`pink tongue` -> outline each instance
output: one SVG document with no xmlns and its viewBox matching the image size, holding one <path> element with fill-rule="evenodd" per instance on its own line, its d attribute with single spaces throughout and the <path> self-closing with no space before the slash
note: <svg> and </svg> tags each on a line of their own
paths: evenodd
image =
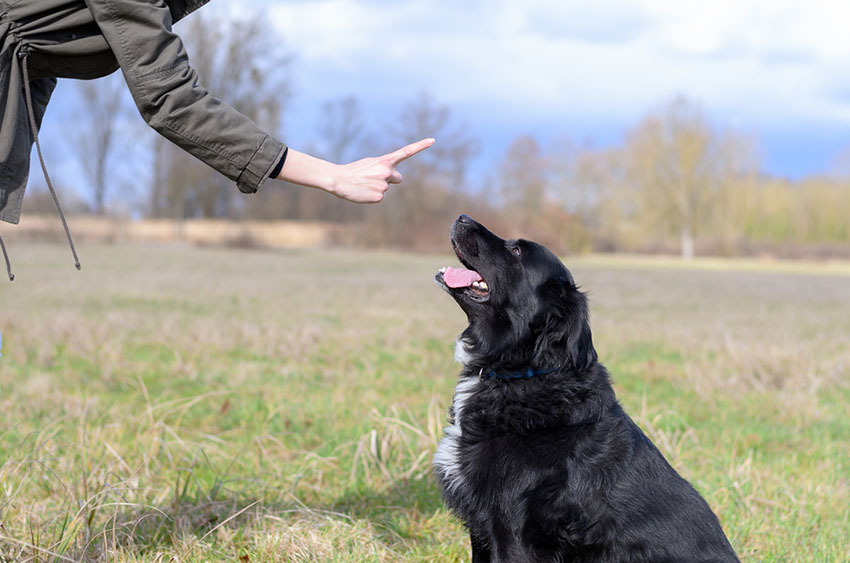
<svg viewBox="0 0 850 563">
<path fill-rule="evenodd" d="M 456 269 L 448 266 L 443 275 L 443 279 L 448 287 L 453 288 L 467 287 L 471 286 L 474 281 L 482 281 L 483 279 L 478 273 L 472 270 L 464 269 Z"/>
</svg>

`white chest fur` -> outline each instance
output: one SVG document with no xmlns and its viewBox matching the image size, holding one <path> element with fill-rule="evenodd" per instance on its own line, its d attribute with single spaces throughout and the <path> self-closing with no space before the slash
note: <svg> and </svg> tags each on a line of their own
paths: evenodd
<svg viewBox="0 0 850 563">
<path fill-rule="evenodd" d="M 434 456 L 434 463 L 435 471 L 443 487 L 449 492 L 453 492 L 463 485 L 463 476 L 460 458 L 460 441 L 462 434 L 462 424 L 465 405 L 470 396 L 474 393 L 479 383 L 478 379 L 474 377 L 465 377 L 459 381 L 456 387 L 452 405 L 452 424 L 444 429 L 443 437 Z M 468 356 L 462 343 L 458 340 L 455 357 L 459 362 L 464 363 Z"/>
<path fill-rule="evenodd" d="M 468 364 L 472 357 L 470 353 L 461 339 L 458 339 L 456 342 L 454 358 L 456 362 L 464 365 Z"/>
</svg>

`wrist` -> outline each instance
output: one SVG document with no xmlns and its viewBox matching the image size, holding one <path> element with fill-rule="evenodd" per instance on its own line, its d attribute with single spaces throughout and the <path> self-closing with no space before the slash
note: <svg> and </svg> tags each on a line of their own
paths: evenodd
<svg viewBox="0 0 850 563">
<path fill-rule="evenodd" d="M 319 188 L 335 196 L 339 196 L 338 191 L 340 171 L 341 166 L 333 163 L 327 163 L 327 169 L 323 179 Z"/>
<path fill-rule="evenodd" d="M 336 195 L 339 174 L 338 170 L 339 166 L 323 160 L 289 148 L 284 164 L 277 179 L 300 185 L 324 190 Z"/>
</svg>

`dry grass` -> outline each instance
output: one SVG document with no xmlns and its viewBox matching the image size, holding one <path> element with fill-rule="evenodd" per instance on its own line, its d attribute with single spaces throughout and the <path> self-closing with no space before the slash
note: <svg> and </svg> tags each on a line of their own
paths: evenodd
<svg viewBox="0 0 850 563">
<path fill-rule="evenodd" d="M 434 271 L 451 258 L 328 251 L 267 252 L 149 246 L 82 246 L 83 272 L 74 272 L 64 248 L 17 243 L 14 248 L 17 281 L 0 286 L 0 409 L 7 422 L 0 430 L 0 561 L 212 561 L 460 561 L 468 557 L 463 528 L 443 509 L 429 466 L 454 384 L 453 339 L 465 324 L 461 311 L 430 281 Z M 706 495 L 745 561 L 841 561 L 850 559 L 845 537 L 850 525 L 850 421 L 848 381 L 850 374 L 850 281 L 841 266 L 798 272 L 783 263 L 696 263 L 694 267 L 592 257 L 570 261 L 576 278 L 590 291 L 596 344 L 625 406 L 680 471 Z"/>
<path fill-rule="evenodd" d="M 241 221 L 206 219 L 188 219 L 181 221 L 162 219 L 134 220 L 122 217 L 72 216 L 69 221 L 74 238 L 79 241 L 110 243 L 179 242 L 201 245 L 211 245 L 245 247 L 288 248 L 313 248 L 326 246 L 339 239 L 342 226 L 330 223 L 299 221 Z M 63 242 L 65 236 L 58 218 L 53 215 L 28 215 L 17 228 L 3 234 L 11 242 L 29 240 Z"/>
</svg>

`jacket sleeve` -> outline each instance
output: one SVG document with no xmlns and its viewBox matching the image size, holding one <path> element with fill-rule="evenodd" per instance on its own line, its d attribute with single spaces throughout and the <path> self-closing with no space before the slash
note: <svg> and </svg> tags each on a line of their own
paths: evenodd
<svg viewBox="0 0 850 563">
<path fill-rule="evenodd" d="M 136 105 L 145 121 L 160 134 L 235 182 L 242 192 L 251 193 L 257 190 L 283 156 L 285 146 L 232 107 L 213 97 L 199 82 L 197 73 L 190 65 L 186 51 L 180 37 L 172 32 L 172 17 L 165 0 L 85 0 L 97 24 L 119 63 Z"/>
</svg>

